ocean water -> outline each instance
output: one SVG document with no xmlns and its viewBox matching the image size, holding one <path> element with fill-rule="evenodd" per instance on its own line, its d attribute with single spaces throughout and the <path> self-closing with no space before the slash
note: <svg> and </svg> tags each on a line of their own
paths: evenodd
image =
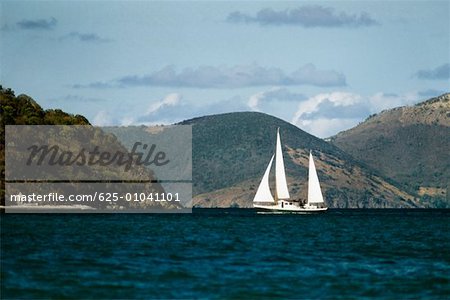
<svg viewBox="0 0 450 300">
<path fill-rule="evenodd" d="M 310 299 L 365 298 L 396 299 L 401 298 L 450 299 L 450 210 L 331 210 L 324 214 L 310 215 L 287 215 L 257 214 L 250 210 L 229 209 L 225 210 L 198 210 L 188 215 L 114 214 L 1 214 L 1 299 L 84 298 L 96 299 L 171 298 L 287 298 Z"/>
</svg>

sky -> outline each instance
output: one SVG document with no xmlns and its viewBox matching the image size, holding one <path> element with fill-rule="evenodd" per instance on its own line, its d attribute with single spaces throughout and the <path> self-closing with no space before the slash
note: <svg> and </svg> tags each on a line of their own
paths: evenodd
<svg viewBox="0 0 450 300">
<path fill-rule="evenodd" d="M 43 108 L 59 108 L 71 113 L 84 115 L 95 125 L 169 124 L 199 116 L 238 111 L 258 111 L 278 117 L 318 137 L 325 138 L 357 125 L 370 115 L 394 107 L 413 104 L 450 91 L 450 1 L 273 1 L 206 1 L 163 1 L 0 1 L 0 81 L 3 87 L 32 96 Z"/>
</svg>

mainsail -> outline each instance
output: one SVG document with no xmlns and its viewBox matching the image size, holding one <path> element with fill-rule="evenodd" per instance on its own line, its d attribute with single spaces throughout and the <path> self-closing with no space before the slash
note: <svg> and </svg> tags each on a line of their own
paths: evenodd
<svg viewBox="0 0 450 300">
<path fill-rule="evenodd" d="M 308 190 L 308 203 L 322 203 L 324 202 L 317 173 L 311 152 L 310 151 L 309 159 Z"/>
<path fill-rule="evenodd" d="M 274 156 L 275 155 L 273 155 L 266 170 L 253 200 L 253 202 L 274 202 L 274 199 L 271 193 L 269 185 L 269 176 Z"/>
<path fill-rule="evenodd" d="M 277 131 L 276 154 L 275 176 L 276 178 L 276 187 L 277 199 L 289 199 L 290 197 L 287 184 L 285 171 L 282 151 L 280 138 L 279 129 Z"/>
</svg>

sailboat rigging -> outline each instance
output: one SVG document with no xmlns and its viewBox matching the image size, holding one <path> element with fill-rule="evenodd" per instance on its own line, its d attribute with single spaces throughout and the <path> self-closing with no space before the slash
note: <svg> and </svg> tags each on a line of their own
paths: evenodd
<svg viewBox="0 0 450 300">
<path fill-rule="evenodd" d="M 281 139 L 278 127 L 277 134 L 275 154 L 271 158 L 253 200 L 253 207 L 259 210 L 302 212 L 318 212 L 325 211 L 328 209 L 325 205 L 313 157 L 310 151 L 309 158 L 308 185 L 308 197 L 306 203 L 303 204 L 299 201 L 292 200 L 290 196 L 287 183 L 281 144 Z M 275 159 L 275 197 L 272 196 L 269 183 L 269 177 L 274 157 Z"/>
</svg>

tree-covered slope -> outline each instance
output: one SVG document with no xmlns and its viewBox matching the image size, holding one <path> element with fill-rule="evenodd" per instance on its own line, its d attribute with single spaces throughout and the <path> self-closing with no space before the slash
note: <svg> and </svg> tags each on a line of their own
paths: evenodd
<svg viewBox="0 0 450 300">
<path fill-rule="evenodd" d="M 317 159 L 317 167 L 327 202 L 332 207 L 412 207 L 417 205 L 413 196 L 397 188 L 394 183 L 378 175 L 353 159 L 342 150 L 301 130 L 295 126 L 280 119 L 265 114 L 253 112 L 240 112 L 195 118 L 181 123 L 193 125 L 193 191 L 196 196 L 194 200 L 197 206 L 210 207 L 224 207 L 231 206 L 250 207 L 252 198 L 275 147 L 276 131 L 280 127 L 282 143 L 290 190 L 293 197 L 306 198 L 307 164 L 307 157 L 310 150 Z"/>
<path fill-rule="evenodd" d="M 83 116 L 69 114 L 57 109 L 43 110 L 40 105 L 30 97 L 25 95 L 15 96 L 13 90 L 0 88 L 1 143 L 0 147 L 0 166 L 1 170 L 0 189 L 0 205 L 5 205 L 5 125 L 90 125 L 88 120 Z M 129 171 L 110 164 L 91 166 L 87 168 L 80 167 L 58 169 L 50 172 L 45 168 L 39 168 L 39 177 L 52 180 L 71 178 L 79 179 L 100 180 L 108 178 L 102 181 L 103 186 L 92 184 L 79 184 L 76 180 L 65 185 L 55 185 L 53 192 L 64 194 L 65 192 L 70 191 L 75 194 L 80 193 L 90 194 L 103 191 L 110 193 L 122 193 L 123 189 L 116 183 L 111 181 L 133 180 L 137 178 L 154 179 L 154 175 L 152 171 L 134 163 Z M 48 139 L 50 145 L 59 147 L 60 151 L 66 151 L 79 154 L 82 148 L 88 149 L 94 145 L 99 145 L 110 153 L 127 153 L 127 149 L 118 141 L 116 137 L 103 131 L 99 127 L 86 126 L 81 129 L 77 126 L 65 126 L 63 136 L 58 128 L 51 127 L 47 129 L 56 133 L 51 135 L 36 131 L 36 135 L 42 134 L 41 140 Z M 159 183 L 145 183 L 145 185 L 137 185 L 134 189 L 131 183 L 127 183 L 128 190 L 133 192 L 144 190 L 150 192 L 163 192 L 164 190 Z M 42 186 L 33 183 L 18 187 L 11 184 L 9 194 L 28 193 L 22 189 L 31 189 L 33 193 L 41 193 Z M 131 208 L 157 206 L 155 203 L 150 204 L 142 202 L 138 204 L 119 199 L 114 205 Z M 13 151 L 9 155 L 13 161 L 27 161 L 24 152 Z M 89 204 L 98 208 L 104 208 L 111 203 L 98 201 Z M 19 147 L 23 141 L 25 145 L 27 140 L 19 139 L 14 143 L 13 147 Z"/>
<path fill-rule="evenodd" d="M 43 110 L 41 106 L 29 96 L 23 94 L 16 97 L 14 91 L 8 88 L 3 88 L 0 84 L 0 143 L 0 170 L 1 174 L 0 191 L 0 199 L 4 202 L 5 157 L 5 125 L 89 125 L 88 119 L 80 115 L 72 115 L 59 110 Z"/>
</svg>

